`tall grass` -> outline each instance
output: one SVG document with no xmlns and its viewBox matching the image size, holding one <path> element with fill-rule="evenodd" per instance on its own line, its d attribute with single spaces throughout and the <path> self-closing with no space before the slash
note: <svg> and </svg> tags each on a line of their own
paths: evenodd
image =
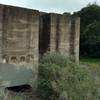
<svg viewBox="0 0 100 100">
<path fill-rule="evenodd" d="M 53 54 L 48 53 L 44 55 L 40 62 L 39 67 L 39 71 L 38 88 L 38 95 L 44 100 L 95 100 L 95 95 L 93 95 L 94 91 L 95 91 L 95 87 L 91 71 L 85 66 L 81 66 L 75 63 L 73 59 L 71 58 L 69 58 L 64 55 L 57 53 L 51 53 Z"/>
</svg>

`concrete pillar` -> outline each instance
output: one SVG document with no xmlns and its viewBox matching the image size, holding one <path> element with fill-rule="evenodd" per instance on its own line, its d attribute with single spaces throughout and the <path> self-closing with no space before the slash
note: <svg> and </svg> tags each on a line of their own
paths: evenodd
<svg viewBox="0 0 100 100">
<path fill-rule="evenodd" d="M 70 34 L 71 20 L 69 15 L 54 14 L 50 14 L 51 16 L 50 15 L 51 19 L 50 34 L 50 51 L 53 52 L 59 52 L 66 55 L 67 56 L 69 56 L 70 46 Z"/>
<path fill-rule="evenodd" d="M 58 16 L 60 17 L 59 20 L 59 37 L 60 35 L 59 40 L 59 52 L 60 52 L 65 55 L 68 56 L 69 56 L 69 52 L 70 48 L 69 50 L 70 46 L 70 29 L 71 25 L 70 16 L 64 15 L 60 15 L 62 16 Z"/>
<path fill-rule="evenodd" d="M 81 18 L 77 17 L 75 19 L 75 36 L 74 34 L 75 38 L 74 45 L 75 45 L 74 49 L 76 61 L 79 62 L 79 46 L 80 40 L 79 42 L 80 36 L 80 19 Z"/>
<path fill-rule="evenodd" d="M 80 18 L 78 17 L 72 16 L 71 21 L 71 27 L 70 40 L 70 53 L 73 57 L 74 56 L 76 62 L 79 62 L 79 45 L 80 31 Z"/>
<path fill-rule="evenodd" d="M 4 8 L 1 4 L 0 6 L 0 62 L 1 64 L 3 60 L 2 57 L 2 41 L 3 29 L 3 13 L 4 15 L 3 10 Z"/>
<path fill-rule="evenodd" d="M 1 6 L 0 7 L 0 64 L 2 61 L 2 41 L 3 29 L 3 8 L 5 7 Z"/>
<path fill-rule="evenodd" d="M 34 14 L 33 12 L 31 18 L 32 16 L 31 20 L 30 24 L 31 22 L 30 27 L 30 43 L 29 46 L 30 44 L 29 54 L 33 54 L 34 58 L 33 57 L 34 61 L 34 64 L 37 64 L 39 59 L 39 13 L 38 12 L 34 12 Z"/>
<path fill-rule="evenodd" d="M 50 14 L 50 52 L 55 52 L 57 48 L 57 43 L 56 45 L 57 39 L 56 40 L 57 37 L 56 36 L 58 35 L 58 31 L 60 31 L 56 28 L 60 26 L 58 26 L 57 18 L 57 14 L 52 14 L 54 13 Z"/>
</svg>

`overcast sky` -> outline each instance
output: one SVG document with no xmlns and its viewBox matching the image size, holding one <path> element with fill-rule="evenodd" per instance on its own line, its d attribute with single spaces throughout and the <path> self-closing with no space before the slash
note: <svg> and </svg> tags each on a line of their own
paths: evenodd
<svg viewBox="0 0 100 100">
<path fill-rule="evenodd" d="M 36 9 L 41 11 L 52 12 L 62 13 L 65 12 L 74 12 L 79 10 L 84 7 L 89 3 L 92 3 L 96 1 L 99 5 L 100 4 L 100 0 L 0 0 L 0 4 L 4 4 L 18 6 L 28 8 Z"/>
</svg>

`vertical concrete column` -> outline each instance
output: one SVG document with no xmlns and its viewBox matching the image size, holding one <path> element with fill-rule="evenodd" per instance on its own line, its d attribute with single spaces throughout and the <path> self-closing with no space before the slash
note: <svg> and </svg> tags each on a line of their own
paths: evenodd
<svg viewBox="0 0 100 100">
<path fill-rule="evenodd" d="M 2 61 L 2 41 L 3 29 L 3 8 L 5 7 L 1 6 L 0 7 L 0 64 Z"/>
<path fill-rule="evenodd" d="M 80 31 L 80 18 L 78 17 L 72 16 L 71 21 L 72 21 L 71 26 L 71 30 L 70 43 L 70 54 L 75 57 L 75 61 L 78 62 L 79 62 L 79 45 Z"/>
<path fill-rule="evenodd" d="M 54 13 L 50 14 L 50 52 L 55 52 L 56 50 L 56 41 L 57 27 L 57 14 L 52 14 Z"/>
<path fill-rule="evenodd" d="M 59 32 L 60 30 L 59 35 L 60 33 L 59 37 L 60 36 L 59 40 L 60 38 L 59 43 L 59 52 L 62 52 L 60 53 L 67 55 L 65 56 L 69 56 L 69 52 L 70 48 L 69 50 L 70 46 L 70 29 L 71 25 L 70 16 L 65 15 L 61 15 L 59 19 L 59 29 L 60 27 Z"/>
<path fill-rule="evenodd" d="M 80 36 L 80 18 L 79 17 L 75 17 L 75 32 L 74 39 L 75 37 L 74 42 L 74 46 L 75 44 L 74 49 L 75 54 L 76 62 L 79 62 L 79 46 L 80 40 L 79 42 Z"/>
<path fill-rule="evenodd" d="M 3 20 L 2 24 L 3 22 L 2 27 L 3 25 L 2 29 L 3 31 L 2 38 L 2 53 L 3 57 L 5 55 L 7 55 L 7 36 L 8 30 L 7 25 L 8 27 L 9 14 L 9 7 L 5 6 L 3 6 L 3 15 L 2 13 L 3 17 L 2 22 Z"/>
<path fill-rule="evenodd" d="M 37 64 L 39 59 L 39 13 L 38 12 L 34 12 L 32 15 L 32 19 L 30 23 L 31 23 L 30 26 L 30 49 L 29 53 L 32 54 L 33 54 L 34 58 L 34 64 Z"/>
</svg>

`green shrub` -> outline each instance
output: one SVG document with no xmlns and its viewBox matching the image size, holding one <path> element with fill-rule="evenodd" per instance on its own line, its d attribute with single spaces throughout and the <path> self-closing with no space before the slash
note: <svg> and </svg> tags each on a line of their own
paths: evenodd
<svg viewBox="0 0 100 100">
<path fill-rule="evenodd" d="M 87 67 L 77 65 L 74 61 L 73 59 L 69 58 L 58 53 L 48 54 L 50 53 L 46 54 L 45 54 L 41 60 L 39 66 L 39 71 L 38 88 L 38 95 L 44 100 L 95 100 L 95 98 L 93 98 L 94 87 L 93 78 L 90 71 L 89 71 Z"/>
</svg>

